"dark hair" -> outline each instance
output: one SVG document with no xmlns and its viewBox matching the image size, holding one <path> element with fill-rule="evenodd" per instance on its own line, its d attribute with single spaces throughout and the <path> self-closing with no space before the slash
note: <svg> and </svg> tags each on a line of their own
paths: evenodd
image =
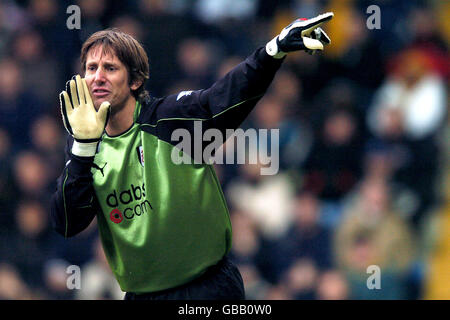
<svg viewBox="0 0 450 320">
<path fill-rule="evenodd" d="M 137 89 L 132 91 L 133 96 L 139 101 L 141 102 L 149 96 L 148 92 L 144 89 L 146 80 L 149 79 L 149 66 L 148 57 L 144 49 L 140 43 L 130 35 L 123 32 L 118 29 L 114 28 L 100 31 L 94 33 L 85 41 L 82 47 L 80 56 L 81 68 L 85 73 L 86 69 L 86 65 L 87 55 L 90 49 L 99 45 L 102 47 L 103 52 L 108 53 L 114 53 L 118 58 L 126 67 L 128 71 L 130 85 L 137 81 L 142 81 L 141 86 Z"/>
</svg>

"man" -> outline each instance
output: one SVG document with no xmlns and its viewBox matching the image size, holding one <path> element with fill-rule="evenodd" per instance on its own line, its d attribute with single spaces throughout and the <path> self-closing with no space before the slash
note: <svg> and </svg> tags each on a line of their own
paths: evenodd
<svg viewBox="0 0 450 320">
<path fill-rule="evenodd" d="M 64 124 L 70 134 L 66 148 L 67 163 L 58 181 L 58 186 L 52 200 L 52 222 L 56 231 L 67 237 L 73 236 L 87 227 L 96 215 L 103 247 L 109 264 L 123 291 L 127 292 L 125 299 L 245 299 L 243 283 L 238 270 L 226 257 L 231 245 L 231 226 L 225 200 L 212 166 L 204 162 L 178 165 L 171 160 L 175 142 L 170 139 L 174 130 L 182 128 L 194 133 L 194 121 L 201 121 L 203 130 L 213 127 L 222 131 L 237 128 L 264 94 L 287 53 L 298 50 L 305 50 L 313 53 L 331 42 L 319 26 L 333 17 L 333 13 L 327 13 L 309 20 L 296 20 L 265 46 L 260 48 L 207 90 L 187 91 L 161 98 L 151 98 L 143 88 L 149 72 L 147 55 L 139 43 L 130 36 L 116 30 L 106 30 L 95 33 L 84 43 L 81 52 L 81 62 L 85 75 L 84 80 L 78 75 L 68 83 L 67 88 L 60 96 Z"/>
</svg>

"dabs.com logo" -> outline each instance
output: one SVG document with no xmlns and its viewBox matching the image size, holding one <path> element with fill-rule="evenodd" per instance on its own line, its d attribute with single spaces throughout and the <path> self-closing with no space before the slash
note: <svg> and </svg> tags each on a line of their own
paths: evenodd
<svg viewBox="0 0 450 320">
<path fill-rule="evenodd" d="M 149 201 L 145 197 L 145 184 L 142 184 L 142 186 L 136 186 L 131 184 L 129 189 L 120 192 L 115 190 L 114 190 L 107 196 L 106 201 L 108 206 L 113 208 L 110 214 L 110 220 L 117 224 L 121 223 L 125 219 L 123 218 L 130 220 L 141 215 L 147 213 L 148 209 L 153 209 Z M 127 206 L 123 211 L 123 212 L 118 209 L 119 205 Z"/>
</svg>

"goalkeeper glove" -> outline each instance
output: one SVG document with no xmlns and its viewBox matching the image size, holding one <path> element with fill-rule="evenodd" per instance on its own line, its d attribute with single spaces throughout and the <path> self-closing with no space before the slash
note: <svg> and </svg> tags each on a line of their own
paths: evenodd
<svg viewBox="0 0 450 320">
<path fill-rule="evenodd" d="M 97 145 L 105 129 L 110 113 L 110 103 L 106 101 L 101 104 L 98 111 L 96 111 L 85 80 L 76 74 L 75 81 L 74 78 L 66 83 L 66 90 L 61 92 L 59 96 L 62 116 L 64 125 L 69 134 L 72 135 L 75 140 L 72 147 L 72 154 L 83 157 L 95 156 Z M 71 99 L 70 100 L 68 92 L 70 92 Z"/>
<path fill-rule="evenodd" d="M 330 44 L 331 42 L 329 36 L 319 27 L 324 23 L 332 19 L 335 14 L 331 12 L 329 12 L 310 19 L 298 19 L 294 21 L 282 30 L 280 34 L 266 44 L 266 52 L 275 58 L 282 58 L 289 52 L 300 50 L 304 50 L 310 54 L 314 54 L 316 50 L 323 50 L 324 46 Z"/>
</svg>

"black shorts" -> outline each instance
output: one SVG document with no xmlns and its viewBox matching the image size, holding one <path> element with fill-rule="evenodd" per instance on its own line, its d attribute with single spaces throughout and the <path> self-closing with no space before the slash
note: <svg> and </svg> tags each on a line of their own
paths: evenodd
<svg viewBox="0 0 450 320">
<path fill-rule="evenodd" d="M 245 300 L 245 294 L 243 281 L 240 273 L 236 266 L 225 256 L 219 263 L 211 267 L 200 277 L 184 285 L 173 288 L 155 292 L 140 294 L 136 294 L 128 291 L 123 299 L 127 300 Z"/>
</svg>

